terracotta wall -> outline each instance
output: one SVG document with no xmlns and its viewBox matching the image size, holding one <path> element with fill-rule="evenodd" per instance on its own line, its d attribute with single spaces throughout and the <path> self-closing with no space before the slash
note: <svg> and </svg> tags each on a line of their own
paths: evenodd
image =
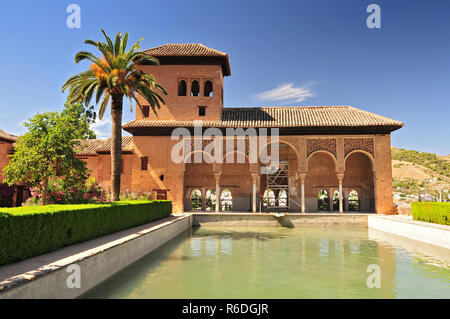
<svg viewBox="0 0 450 319">
<path fill-rule="evenodd" d="M 183 163 L 174 163 L 171 159 L 171 155 L 172 147 L 179 141 L 172 141 L 170 137 L 158 136 L 153 136 L 143 137 L 139 136 L 134 138 L 135 150 L 135 154 L 132 158 L 132 172 L 131 189 L 134 191 L 151 191 L 156 188 L 163 189 L 169 189 L 168 195 L 168 199 L 173 200 L 174 212 L 181 212 L 183 204 L 183 193 L 184 167 Z M 141 157 L 148 157 L 148 170 L 141 170 Z"/>
<path fill-rule="evenodd" d="M 110 178 L 111 171 L 110 156 L 109 154 L 101 154 L 103 155 L 93 156 L 81 157 L 87 164 L 87 168 L 92 171 L 91 175 L 109 191 L 111 187 Z M 136 156 L 135 154 L 122 154 L 122 163 L 121 188 L 121 192 L 131 192 L 132 168 L 133 163 Z"/>
<path fill-rule="evenodd" d="M 13 146 L 11 142 L 0 141 L 0 183 L 3 182 L 5 177 L 3 173 L 3 168 L 8 165 L 9 161 L 8 155 L 11 153 Z M 15 185 L 14 188 L 14 194 L 12 200 L 13 201 L 12 206 L 21 206 L 22 202 L 27 200 L 30 194 L 28 188 L 24 185 Z"/>
<path fill-rule="evenodd" d="M 371 160 L 372 155 L 364 150 L 344 154 L 344 136 L 296 136 L 280 137 L 280 142 L 290 144 L 290 185 L 293 190 L 289 192 L 294 200 L 299 204 L 301 182 L 300 175 L 305 174 L 306 205 L 307 211 L 316 211 L 318 191 L 323 187 L 330 191 L 330 199 L 332 199 L 334 190 L 338 190 L 338 181 L 337 174 L 344 174 L 343 185 L 343 192 L 346 199 L 351 189 L 356 189 L 360 195 L 361 203 L 361 211 L 370 211 L 374 207 L 377 213 L 392 213 L 392 177 L 390 151 L 390 135 L 366 135 L 362 137 L 373 139 L 373 145 L 374 165 Z M 168 196 L 174 202 L 174 212 L 181 212 L 194 186 L 198 188 L 215 188 L 214 169 L 212 164 L 191 164 L 175 163 L 171 157 L 172 148 L 179 140 L 172 141 L 170 136 L 134 136 L 135 152 L 131 155 L 124 155 L 124 173 L 122 177 L 122 191 L 149 192 L 156 188 L 163 189 L 169 189 Z M 249 164 L 230 164 L 224 163 L 220 169 L 222 173 L 220 180 L 221 189 L 229 187 L 233 195 L 235 209 L 245 211 L 250 209 L 252 190 L 251 170 Z M 332 138 L 337 140 L 335 155 L 322 151 L 313 152 L 307 160 L 306 142 L 307 138 Z M 110 162 L 109 155 L 102 155 L 98 157 L 87 158 L 89 168 L 95 168 L 95 175 L 109 187 Z M 258 199 L 264 193 L 266 175 L 261 175 L 258 181 Z M 148 157 L 148 170 L 141 170 L 141 157 Z"/>
<path fill-rule="evenodd" d="M 165 102 L 158 111 L 156 116 L 150 109 L 150 115 L 148 119 L 153 120 L 171 120 L 175 119 L 180 120 L 220 120 L 223 105 L 222 100 L 222 92 L 224 83 L 223 78 L 222 69 L 220 65 L 162 65 L 158 66 L 140 66 L 144 71 L 153 75 L 157 82 L 167 91 L 168 95 L 163 97 Z M 213 83 L 213 97 L 204 97 L 204 82 L 210 79 Z M 187 86 L 187 96 L 178 96 L 178 82 L 185 79 Z M 199 81 L 200 87 L 200 96 L 190 96 L 191 85 L 194 80 Z M 199 118 L 198 106 L 206 106 L 206 115 Z M 136 119 L 140 119 L 144 118 L 142 113 L 139 107 L 137 107 L 136 114 Z M 149 105 L 143 98 L 139 96 L 139 100 L 142 105 Z"/>
<path fill-rule="evenodd" d="M 3 169 L 8 163 L 9 162 L 8 155 L 12 148 L 12 143 L 1 141 L 0 142 L 0 181 L 3 181 L 4 177 L 3 173 Z"/>
<path fill-rule="evenodd" d="M 389 214 L 393 213 L 392 179 L 391 149 L 390 134 L 378 135 L 374 137 L 375 141 L 375 186 L 375 206 L 377 212 L 382 213 Z"/>
</svg>

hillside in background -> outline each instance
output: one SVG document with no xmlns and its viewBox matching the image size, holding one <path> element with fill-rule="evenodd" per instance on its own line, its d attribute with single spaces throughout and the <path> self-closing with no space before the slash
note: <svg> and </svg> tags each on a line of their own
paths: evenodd
<svg viewBox="0 0 450 319">
<path fill-rule="evenodd" d="M 392 148 L 392 161 L 393 181 L 394 199 L 402 200 L 412 199 L 420 194 L 423 200 L 432 200 L 439 199 L 440 191 L 442 190 L 443 199 L 448 199 L 450 187 L 450 155 L 444 156 L 439 156 L 433 153 L 421 152 L 413 150 L 408 150 L 397 148 Z"/>
</svg>

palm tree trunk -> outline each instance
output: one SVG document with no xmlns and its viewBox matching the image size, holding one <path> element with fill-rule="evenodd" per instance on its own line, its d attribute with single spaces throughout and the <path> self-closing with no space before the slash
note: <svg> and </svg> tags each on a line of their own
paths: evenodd
<svg viewBox="0 0 450 319">
<path fill-rule="evenodd" d="M 46 201 L 48 186 L 48 177 L 45 177 L 43 183 L 43 188 L 41 200 L 41 205 L 45 205 Z"/>
<path fill-rule="evenodd" d="M 111 115 L 112 119 L 111 144 L 111 181 L 112 201 L 119 201 L 120 189 L 121 168 L 122 162 L 122 115 L 123 99 L 123 95 L 120 94 L 112 95 Z"/>
</svg>

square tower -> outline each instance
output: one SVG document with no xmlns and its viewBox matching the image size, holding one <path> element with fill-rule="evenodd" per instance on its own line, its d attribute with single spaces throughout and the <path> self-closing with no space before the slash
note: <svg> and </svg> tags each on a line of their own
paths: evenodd
<svg viewBox="0 0 450 319">
<path fill-rule="evenodd" d="M 174 120 L 178 121 L 207 120 L 216 120 L 220 121 L 223 107 L 223 92 L 224 76 L 231 76 L 228 54 L 208 47 L 201 44 L 168 44 L 143 51 L 160 60 L 160 65 L 143 65 L 139 66 L 143 71 L 152 75 L 155 79 L 168 93 L 164 98 L 165 104 L 154 114 L 148 104 L 143 98 L 139 97 L 140 104 L 144 106 L 142 111 L 137 105 L 136 114 L 136 120 Z"/>
</svg>

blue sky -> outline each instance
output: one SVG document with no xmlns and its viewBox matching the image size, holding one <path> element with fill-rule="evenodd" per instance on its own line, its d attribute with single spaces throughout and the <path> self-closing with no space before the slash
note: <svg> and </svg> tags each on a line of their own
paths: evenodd
<svg viewBox="0 0 450 319">
<path fill-rule="evenodd" d="M 444 154 L 450 154 L 450 18 L 450 1 L 363 0 L 253 1 L 199 1 L 102 1 L 59 0 L 19 1 L 3 0 L 0 6 L 0 28 L 3 32 L 0 54 L 1 67 L 0 86 L 0 128 L 17 135 L 24 132 L 23 121 L 37 112 L 62 109 L 65 99 L 60 88 L 68 77 L 87 68 L 88 63 L 74 64 L 73 59 L 76 52 L 92 48 L 82 43 L 86 39 L 101 39 L 100 27 L 113 37 L 118 31 L 130 33 L 130 44 L 143 36 L 142 49 L 149 48 L 167 43 L 201 43 L 229 54 L 232 74 L 225 81 L 225 106 L 315 105 L 350 105 L 405 122 L 405 127 L 392 134 L 392 146 Z M 367 5 L 377 3 L 381 9 L 381 29 L 369 29 L 366 25 Z M 66 8 L 71 2 L 81 6 L 81 29 L 68 29 Z M 110 126 L 108 117 L 95 127 L 100 137 L 109 136 Z M 127 108 L 124 112 L 124 123 L 135 117 Z"/>
</svg>

